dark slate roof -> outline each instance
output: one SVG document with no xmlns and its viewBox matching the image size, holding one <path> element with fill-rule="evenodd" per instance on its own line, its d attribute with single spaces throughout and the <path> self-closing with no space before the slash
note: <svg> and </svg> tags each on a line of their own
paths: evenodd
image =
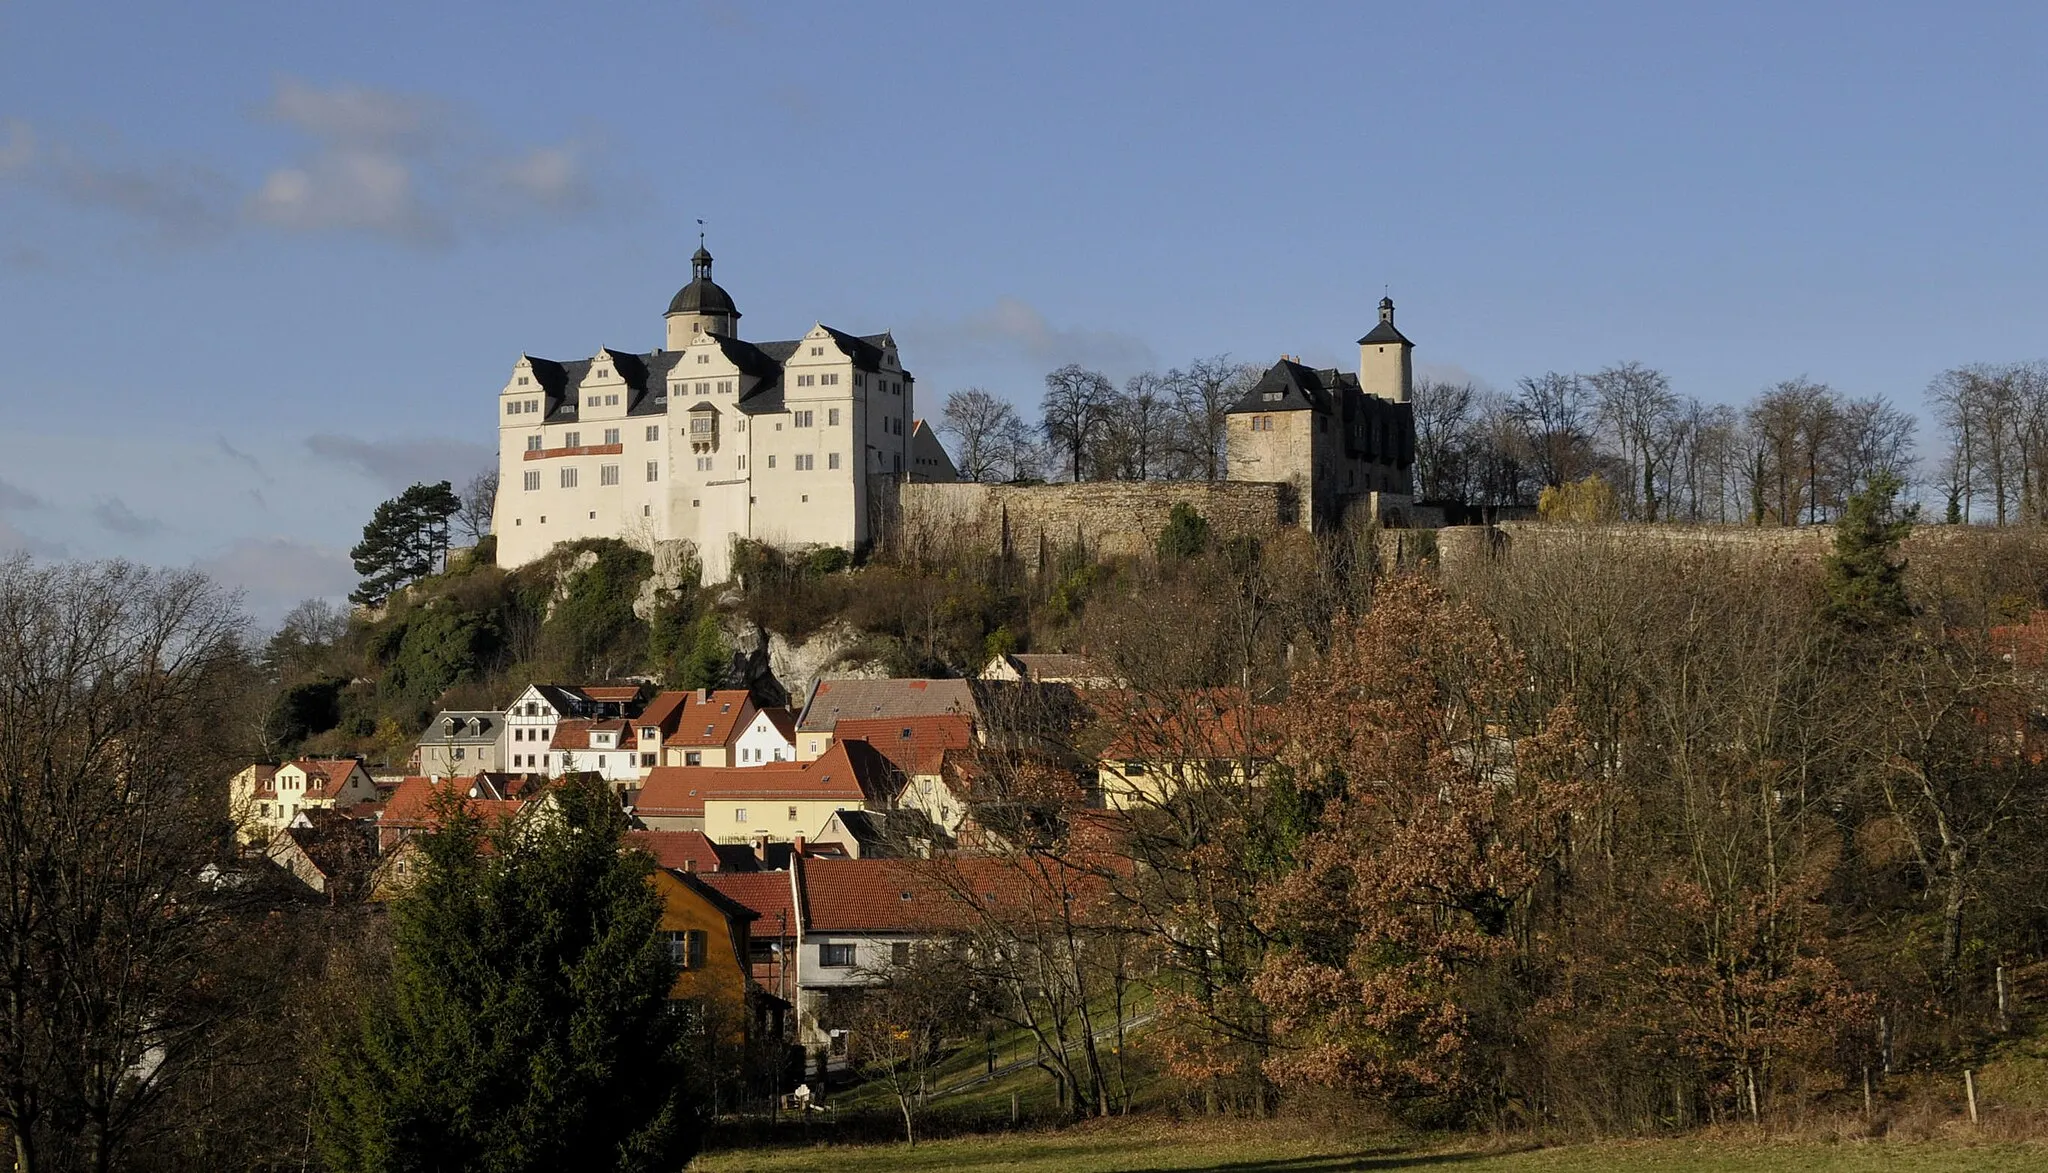
<svg viewBox="0 0 2048 1173">
<path fill-rule="evenodd" d="M 1413 346 L 1413 344 L 1401 334 L 1391 321 L 1383 320 L 1375 326 L 1373 330 L 1359 340 L 1359 345 L 1398 344 Z"/>
<path fill-rule="evenodd" d="M 729 294 L 707 276 L 697 278 L 679 290 L 672 300 L 667 312 L 671 314 L 684 313 L 712 313 L 739 316 L 735 304 Z"/>
<path fill-rule="evenodd" d="M 1264 374 L 1253 388 L 1229 410 L 1229 414 L 1306 410 L 1328 412 L 1333 409 L 1332 391 L 1342 388 L 1344 376 L 1335 370 L 1319 371 L 1283 358 Z"/>
<path fill-rule="evenodd" d="M 636 386 L 628 411 L 628 416 L 661 415 L 666 409 L 669 374 L 680 361 L 681 353 L 673 351 L 655 351 L 638 358 L 644 368 L 645 374 L 643 384 Z"/>
<path fill-rule="evenodd" d="M 850 355 L 854 365 L 858 369 L 874 372 L 879 371 L 885 354 L 884 347 L 878 340 L 886 339 L 887 335 L 868 337 L 857 336 L 826 326 L 820 325 L 846 353 Z"/>
</svg>

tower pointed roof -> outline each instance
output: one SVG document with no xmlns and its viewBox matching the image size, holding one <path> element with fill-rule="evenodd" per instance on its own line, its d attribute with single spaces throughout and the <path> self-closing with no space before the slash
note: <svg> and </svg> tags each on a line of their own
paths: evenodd
<svg viewBox="0 0 2048 1173">
<path fill-rule="evenodd" d="M 1394 303 L 1390 296 L 1382 298 L 1379 306 L 1380 318 L 1378 325 L 1358 341 L 1358 345 L 1373 345 L 1396 344 L 1408 346 L 1414 345 L 1393 324 Z"/>
</svg>

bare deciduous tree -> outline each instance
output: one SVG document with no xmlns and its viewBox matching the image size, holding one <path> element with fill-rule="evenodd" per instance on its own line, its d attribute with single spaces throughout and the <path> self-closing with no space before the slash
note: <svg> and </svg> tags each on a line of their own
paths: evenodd
<svg viewBox="0 0 2048 1173">
<path fill-rule="evenodd" d="M 939 427 L 952 442 L 956 467 L 964 479 L 980 482 L 998 479 L 1016 435 L 1022 431 L 1021 421 L 1014 407 L 983 387 L 970 387 L 950 393 L 942 410 Z"/>
<path fill-rule="evenodd" d="M 1083 461 L 1097 432 L 1102 427 L 1115 396 L 1115 387 L 1105 375 L 1069 363 L 1045 376 L 1046 393 L 1042 403 L 1042 428 L 1048 443 L 1069 456 L 1071 477 L 1076 483 L 1083 479 Z"/>
</svg>

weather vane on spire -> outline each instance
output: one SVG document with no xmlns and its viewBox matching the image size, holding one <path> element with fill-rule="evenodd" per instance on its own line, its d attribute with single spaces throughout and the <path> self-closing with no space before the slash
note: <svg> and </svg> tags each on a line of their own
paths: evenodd
<svg viewBox="0 0 2048 1173">
<path fill-rule="evenodd" d="M 697 222 L 700 228 L 700 249 L 704 247 L 705 241 L 705 234 L 704 229 L 705 221 L 701 218 L 697 218 Z"/>
</svg>

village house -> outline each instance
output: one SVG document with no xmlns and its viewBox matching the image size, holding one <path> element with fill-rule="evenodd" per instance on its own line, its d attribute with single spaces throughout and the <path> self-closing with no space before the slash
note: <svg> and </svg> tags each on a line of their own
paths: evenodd
<svg viewBox="0 0 2048 1173">
<path fill-rule="evenodd" d="M 980 671 L 980 679 L 989 681 L 1064 684 L 1079 688 L 1118 688 L 1124 686 L 1119 680 L 1087 656 L 1065 653 L 1002 653 L 993 657 Z"/>
<path fill-rule="evenodd" d="M 378 800 L 379 791 L 359 760 L 349 759 L 302 759 L 276 767 L 253 765 L 237 773 L 229 782 L 229 812 L 237 827 L 237 840 L 253 846 L 265 844 L 302 809 L 345 809 Z"/>
<path fill-rule="evenodd" d="M 621 793 L 637 786 L 642 773 L 633 743 L 633 724 L 625 718 L 592 719 L 570 718 L 557 722 L 546 758 L 545 773 L 552 778 L 578 772 L 597 773 Z"/>
<path fill-rule="evenodd" d="M 1132 697 L 1121 705 L 1104 706 L 1101 718 L 1111 731 L 1098 763 L 1097 782 L 1102 805 L 1116 811 L 1157 805 L 1195 786 L 1256 783 L 1267 765 L 1281 749 L 1284 727 L 1277 707 L 1245 702 L 1242 698 L 1219 690 L 1161 701 Z"/>
<path fill-rule="evenodd" d="M 505 768 L 502 759 L 505 725 L 505 714 L 495 711 L 461 711 L 449 710 L 437 714 L 424 731 L 416 747 L 410 764 L 412 774 L 464 777 Z"/>
<path fill-rule="evenodd" d="M 881 859 L 821 859 L 798 856 L 792 860 L 793 905 L 797 923 L 795 995 L 800 1043 L 824 1054 L 827 1066 L 837 1067 L 848 1056 L 849 1029 L 835 1017 L 834 999 L 878 983 L 890 968 L 910 964 L 914 947 L 941 935 L 950 915 L 948 895 L 904 861 Z"/>
<path fill-rule="evenodd" d="M 793 871 L 786 867 L 782 870 L 749 872 L 737 871 L 697 872 L 698 880 L 757 914 L 749 933 L 750 975 L 763 989 L 792 1004 L 796 996 L 796 961 L 797 919 L 795 914 Z"/>
<path fill-rule="evenodd" d="M 734 764 L 733 745 L 758 711 L 746 689 L 698 691 L 665 691 L 657 694 L 635 721 L 639 761 L 643 770 L 661 766 L 722 767 Z"/>
<path fill-rule="evenodd" d="M 310 890 L 338 902 L 359 897 L 367 883 L 376 859 L 374 824 L 332 809 L 310 808 L 299 810 L 288 824 L 274 833 L 264 852 L 272 862 Z"/>
<path fill-rule="evenodd" d="M 812 761 L 779 763 L 703 771 L 704 832 L 717 843 L 749 842 L 758 839 L 789 842 L 799 837 L 815 840 L 827 820 L 837 810 L 887 809 L 897 787 L 893 767 L 863 741 L 834 742 L 824 755 Z"/>
<path fill-rule="evenodd" d="M 960 712 L 940 715 L 893 718 L 847 718 L 839 721 L 833 734 L 840 739 L 864 741 L 892 764 L 902 781 L 889 806 L 900 812 L 915 812 L 948 839 L 956 834 L 968 811 L 964 795 L 956 792 L 947 775 L 948 757 L 965 758 L 975 743 L 974 719 Z M 830 835 L 821 828 L 819 842 L 830 841 Z"/>
<path fill-rule="evenodd" d="M 954 714 L 973 718 L 978 712 L 972 685 L 966 680 L 837 678 L 818 681 L 796 722 L 796 759 L 806 761 L 820 757 L 831 743 L 840 719 L 887 719 Z"/>
<path fill-rule="evenodd" d="M 734 744 L 734 765 L 751 766 L 769 763 L 795 760 L 795 714 L 785 707 L 771 707 L 758 710 L 749 724 L 739 735 Z"/>
<path fill-rule="evenodd" d="M 750 872 L 759 871 L 763 863 L 749 844 L 715 844 L 700 831 L 688 830 L 673 831 L 629 830 L 624 838 L 628 845 L 647 851 L 659 867 L 681 872 L 705 874 L 723 871 Z"/>
<path fill-rule="evenodd" d="M 550 766 L 549 754 L 557 727 L 565 719 L 607 720 L 630 717 L 636 708 L 640 691 L 637 686 L 572 686 L 535 683 L 521 692 L 503 714 L 505 725 L 504 748 L 500 756 L 507 759 L 504 767 L 516 771 L 546 771 Z"/>
<path fill-rule="evenodd" d="M 725 1049 L 743 1046 L 751 1039 L 777 1040 L 783 1036 L 788 1003 L 762 989 L 750 976 L 750 929 L 759 914 L 690 873 L 657 867 L 652 880 L 663 907 L 657 930 L 678 970 L 670 999 L 689 1003 L 701 1027 Z"/>
</svg>

